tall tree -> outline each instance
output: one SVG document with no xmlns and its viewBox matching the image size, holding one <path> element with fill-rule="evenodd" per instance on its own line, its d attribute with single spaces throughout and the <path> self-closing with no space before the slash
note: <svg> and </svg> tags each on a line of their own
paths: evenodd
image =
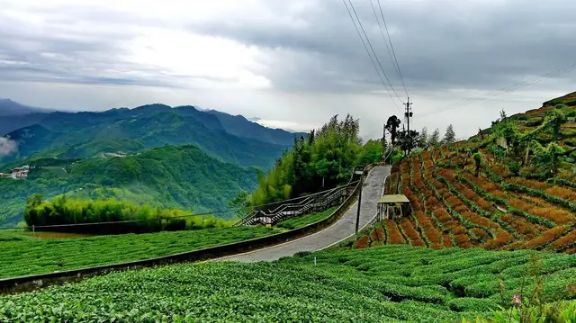
<svg viewBox="0 0 576 323">
<path fill-rule="evenodd" d="M 438 129 L 435 129 L 431 136 L 430 137 L 428 143 L 429 146 L 438 146 L 440 143 L 440 133 Z"/>
<path fill-rule="evenodd" d="M 383 151 L 381 143 L 377 141 L 372 141 L 362 146 L 359 136 L 359 121 L 348 114 L 341 122 L 336 115 L 326 124 L 307 139 L 301 138 L 296 139 L 293 148 L 285 153 L 268 173 L 259 177 L 259 184 L 257 188 L 251 195 L 250 205 L 258 205 L 282 200 L 307 193 L 316 192 L 348 181 L 354 169 L 372 163 L 381 161 Z"/>
<path fill-rule="evenodd" d="M 412 130 L 408 131 L 406 130 L 402 130 L 398 135 L 398 143 L 400 147 L 403 151 L 405 156 L 409 154 L 412 149 L 416 147 L 416 141 L 419 135 L 417 131 Z"/>
<path fill-rule="evenodd" d="M 394 114 L 393 116 L 389 117 L 387 121 L 386 126 L 385 128 L 390 132 L 391 136 L 391 141 L 392 145 L 395 145 L 398 131 L 398 127 L 400 126 L 401 122 Z"/>
<path fill-rule="evenodd" d="M 418 137 L 417 136 L 417 141 L 416 143 L 418 147 L 422 148 L 426 148 L 428 144 L 428 131 L 426 127 L 423 127 Z"/>
<path fill-rule="evenodd" d="M 447 128 L 445 134 L 444 133 L 443 143 L 446 144 L 450 144 L 455 142 L 456 138 L 455 132 L 454 132 L 452 123 Z"/>
</svg>

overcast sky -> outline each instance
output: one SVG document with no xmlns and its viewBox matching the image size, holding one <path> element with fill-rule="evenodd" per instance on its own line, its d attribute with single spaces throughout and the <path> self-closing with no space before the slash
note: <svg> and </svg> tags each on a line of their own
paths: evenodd
<svg viewBox="0 0 576 323">
<path fill-rule="evenodd" d="M 331 115 L 351 113 L 360 119 L 362 136 L 379 137 L 382 123 L 392 114 L 400 115 L 401 101 L 381 81 L 366 53 L 342 0 L 192 0 L 184 1 L 112 0 L 0 0 L 0 96 L 30 105 L 72 110 L 96 110 L 158 102 L 174 105 L 189 104 L 257 118 L 264 124 L 296 130 L 307 130 L 322 125 Z M 498 117 L 498 110 L 505 109 L 509 114 L 539 107 L 543 101 L 576 90 L 576 0 L 380 0 L 407 89 L 414 104 L 413 127 L 444 128 L 452 122 L 459 137 L 471 135 Z M 398 96 L 405 96 L 399 75 L 395 71 L 369 0 L 352 0 L 355 8 Z"/>
</svg>

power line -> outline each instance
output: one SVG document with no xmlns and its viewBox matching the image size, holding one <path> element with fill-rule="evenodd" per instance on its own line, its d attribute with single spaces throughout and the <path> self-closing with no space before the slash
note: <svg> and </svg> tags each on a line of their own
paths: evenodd
<svg viewBox="0 0 576 323">
<path fill-rule="evenodd" d="M 352 0 L 342 0 L 345 7 L 358 35 L 362 42 L 364 48 L 369 57 L 371 62 L 377 73 L 383 85 L 389 90 L 392 90 L 389 93 L 397 110 L 401 111 L 399 106 L 395 99 L 402 103 L 398 94 L 393 87 L 391 82 L 382 65 L 378 56 L 375 51 L 373 46 L 363 26 L 355 8 L 351 1 Z M 347 7 L 349 3 L 350 7 Z M 396 96 L 392 96 L 393 93 Z M 345 2 L 348 1 L 348 4 Z"/>
<path fill-rule="evenodd" d="M 370 50 L 373 54 L 377 63 L 389 86 L 392 91 L 397 98 L 401 101 L 400 97 L 394 88 L 392 83 L 385 70 L 374 48 L 366 31 L 356 10 L 351 0 L 348 1 L 361 30 L 369 46 Z"/>
<path fill-rule="evenodd" d="M 393 61 L 393 64 L 395 67 L 402 84 L 405 93 L 408 98 L 409 94 L 405 82 L 403 74 L 400 67 L 396 53 L 388 27 L 380 0 L 377 0 L 378 5 L 380 14 L 380 17 L 378 15 L 375 8 L 373 0 L 370 1 L 372 10 L 377 21 L 380 33 L 386 45 L 387 50 Z M 387 38 L 385 37 L 384 30 L 385 30 Z M 383 31 L 382 25 L 385 27 Z M 382 22 L 381 24 L 380 18 L 381 18 Z"/>
</svg>

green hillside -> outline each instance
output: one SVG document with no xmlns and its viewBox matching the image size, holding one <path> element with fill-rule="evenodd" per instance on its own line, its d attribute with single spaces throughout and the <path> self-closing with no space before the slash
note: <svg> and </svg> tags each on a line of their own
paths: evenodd
<svg viewBox="0 0 576 323">
<path fill-rule="evenodd" d="M 266 128 L 240 117 L 233 117 L 223 113 L 201 111 L 192 106 L 172 107 L 160 104 L 152 104 L 130 109 L 114 109 L 102 112 L 56 112 L 48 113 L 34 123 L 6 134 L 10 138 L 18 143 L 18 153 L 0 158 L 0 165 L 33 157 L 80 158 L 89 158 L 101 153 L 136 152 L 168 144 L 175 145 L 194 144 L 213 157 L 248 167 L 253 166 L 265 169 L 269 168 L 285 149 L 293 143 L 294 138 L 301 135 L 287 132 L 282 130 Z M 6 122 L 17 123 L 22 116 L 5 117 Z"/>
<path fill-rule="evenodd" d="M 31 162 L 33 169 L 28 180 L 22 181 L 0 179 L 0 198 L 3 202 L 3 206 L 0 210 L 0 220 L 12 222 L 21 220 L 26 200 L 31 194 L 40 194 L 47 198 L 63 194 L 71 197 L 97 199 L 115 198 L 162 207 L 170 207 L 202 211 L 226 208 L 229 201 L 241 191 L 249 191 L 255 187 L 257 170 L 253 169 L 245 169 L 233 164 L 222 162 L 209 156 L 195 146 L 168 146 L 152 149 L 139 153 L 123 156 L 99 156 L 82 160 L 40 159 Z M 227 217 L 233 215 L 229 212 L 218 214 Z"/>
<path fill-rule="evenodd" d="M 378 229 L 384 233 L 381 238 L 373 239 L 368 235 L 361 237 L 358 242 L 361 246 L 373 243 L 424 245 L 436 248 L 455 246 L 466 248 L 476 246 L 491 249 L 533 249 L 576 253 L 576 92 L 544 103 L 542 108 L 508 117 L 504 115 L 489 128 L 468 140 L 412 154 L 394 167 L 387 186 L 387 193 L 404 193 L 410 200 L 414 211 L 411 216 L 399 219 L 390 219 L 379 224 Z"/>
<path fill-rule="evenodd" d="M 513 294 L 537 292 L 523 300 L 547 302 L 574 298 L 573 290 L 576 274 L 576 258 L 570 256 L 529 251 L 505 252 L 453 249 L 436 250 L 403 246 L 390 246 L 357 251 L 322 252 L 300 257 L 286 258 L 276 262 L 247 264 L 216 262 L 172 265 L 154 269 L 135 270 L 101 276 L 61 287 L 50 287 L 36 292 L 0 297 L 0 321 L 29 320 L 41 315 L 42 319 L 62 321 L 154 321 L 349 321 L 378 322 L 387 321 L 453 322 L 480 317 L 491 317 L 499 305 L 509 306 Z"/>
</svg>

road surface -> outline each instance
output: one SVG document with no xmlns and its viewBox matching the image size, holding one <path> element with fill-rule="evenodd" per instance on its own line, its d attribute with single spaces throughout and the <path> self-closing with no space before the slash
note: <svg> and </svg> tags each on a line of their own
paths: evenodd
<svg viewBox="0 0 576 323">
<path fill-rule="evenodd" d="M 355 227 L 357 207 L 356 201 L 345 213 L 339 220 L 329 227 L 316 233 L 294 240 L 281 244 L 256 250 L 246 253 L 224 257 L 218 260 L 231 261 L 248 262 L 271 261 L 305 251 L 315 251 L 327 248 L 351 236 L 355 233 Z M 376 209 L 377 203 L 383 193 L 385 179 L 390 173 L 390 166 L 377 166 L 371 170 L 364 183 L 361 207 L 360 228 L 364 227 L 372 221 L 376 215 Z"/>
</svg>

